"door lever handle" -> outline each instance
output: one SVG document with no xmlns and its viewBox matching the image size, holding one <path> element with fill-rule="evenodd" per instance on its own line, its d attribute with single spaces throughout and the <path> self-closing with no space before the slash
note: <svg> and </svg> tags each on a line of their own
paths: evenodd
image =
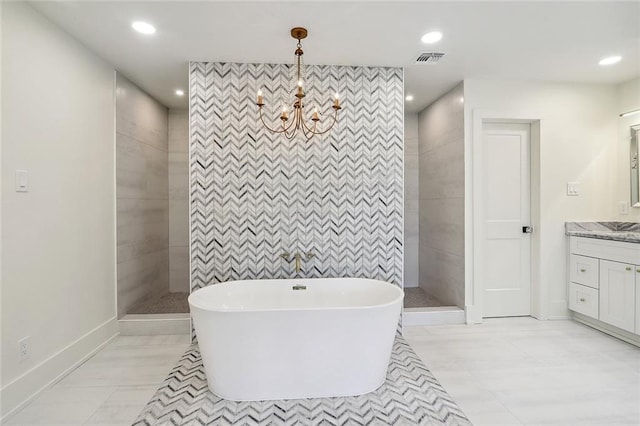
<svg viewBox="0 0 640 426">
<path fill-rule="evenodd" d="M 533 233 L 533 227 L 531 226 L 523 226 L 522 228 L 522 232 L 525 233 Z"/>
</svg>

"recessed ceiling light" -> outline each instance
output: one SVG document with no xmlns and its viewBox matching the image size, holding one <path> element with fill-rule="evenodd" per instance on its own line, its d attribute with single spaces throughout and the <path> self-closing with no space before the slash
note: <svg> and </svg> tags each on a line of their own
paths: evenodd
<svg viewBox="0 0 640 426">
<path fill-rule="evenodd" d="M 407 95 L 405 99 L 410 102 L 411 100 L 412 102 L 414 98 L 413 95 Z"/>
<path fill-rule="evenodd" d="M 138 32 L 140 33 L 150 35 L 148 34 L 153 34 L 157 31 L 156 30 L 154 26 L 146 22 L 140 21 L 136 21 L 132 23 L 132 28 Z"/>
<path fill-rule="evenodd" d="M 433 31 L 425 34 L 422 36 L 421 41 L 426 44 L 430 44 L 435 43 L 442 39 L 442 33 L 441 33 L 437 31 Z"/>
<path fill-rule="evenodd" d="M 177 89 L 175 92 L 176 95 L 178 96 L 182 96 L 184 95 L 184 91 L 180 89 Z"/>
<path fill-rule="evenodd" d="M 612 56 L 610 57 L 606 57 L 599 61 L 599 65 L 605 66 L 614 64 L 620 61 L 623 58 L 620 56 Z"/>
</svg>

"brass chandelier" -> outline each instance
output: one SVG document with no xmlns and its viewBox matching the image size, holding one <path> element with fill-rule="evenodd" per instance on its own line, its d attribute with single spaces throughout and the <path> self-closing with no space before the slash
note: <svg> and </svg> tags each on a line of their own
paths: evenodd
<svg viewBox="0 0 640 426">
<path fill-rule="evenodd" d="M 307 29 L 300 27 L 296 27 L 291 30 L 291 36 L 298 40 L 297 47 L 295 51 L 297 72 L 297 87 L 293 104 L 293 117 L 289 118 L 289 111 L 286 105 L 283 108 L 280 118 L 281 124 L 275 128 L 271 128 L 265 121 L 263 115 L 264 98 L 261 90 L 258 91 L 257 98 L 257 105 L 259 109 L 259 116 L 262 123 L 270 132 L 283 134 L 289 139 L 293 139 L 300 130 L 308 141 L 315 135 L 323 134 L 331 130 L 337 121 L 338 116 L 338 112 L 341 108 L 339 101 L 338 93 L 335 94 L 334 101 L 332 107 L 334 109 L 333 120 L 328 128 L 321 130 L 316 127 L 320 119 L 317 107 L 313 111 L 311 118 L 312 123 L 307 124 L 303 116 L 304 102 L 305 93 L 303 88 L 302 63 L 303 50 L 302 49 L 301 40 L 307 37 Z"/>
</svg>

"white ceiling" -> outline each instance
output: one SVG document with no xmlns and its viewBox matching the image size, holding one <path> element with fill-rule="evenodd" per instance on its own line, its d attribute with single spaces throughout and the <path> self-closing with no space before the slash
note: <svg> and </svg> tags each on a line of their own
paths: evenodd
<svg viewBox="0 0 640 426">
<path fill-rule="evenodd" d="M 640 2 L 591 1 L 587 2 L 479 2 L 436 1 L 430 2 L 305 2 L 242 1 L 226 2 L 144 1 L 140 2 L 48 1 L 30 3 L 168 107 L 186 109 L 187 99 L 175 96 L 174 89 L 188 87 L 188 61 L 292 63 L 295 42 L 288 33 L 293 26 L 303 26 L 309 29 L 309 37 L 303 41 L 306 64 L 405 66 L 405 92 L 415 95 L 415 101 L 406 103 L 407 111 L 419 111 L 464 78 L 484 78 L 602 83 L 618 83 L 640 76 Z M 430 50 L 445 52 L 444 58 L 436 65 L 414 65 L 418 52 Z M 144 36 L 133 31 L 130 26 L 133 20 L 145 20 L 156 26 L 157 34 Z M 420 37 L 429 30 L 439 30 L 445 35 L 437 45 L 426 46 L 420 42 Z M 625 59 L 609 68 L 596 64 L 600 58 L 618 53 Z"/>
</svg>

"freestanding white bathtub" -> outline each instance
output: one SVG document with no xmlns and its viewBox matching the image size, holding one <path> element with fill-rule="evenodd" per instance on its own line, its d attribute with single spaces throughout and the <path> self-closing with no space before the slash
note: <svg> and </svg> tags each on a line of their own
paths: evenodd
<svg viewBox="0 0 640 426">
<path fill-rule="evenodd" d="M 403 292 L 399 287 L 382 281 L 352 278 L 235 281 L 208 286 L 192 293 L 188 299 L 210 391 L 225 399 L 243 401 L 345 396 L 361 395 L 375 390 L 384 382 L 400 314 Z"/>
</svg>

